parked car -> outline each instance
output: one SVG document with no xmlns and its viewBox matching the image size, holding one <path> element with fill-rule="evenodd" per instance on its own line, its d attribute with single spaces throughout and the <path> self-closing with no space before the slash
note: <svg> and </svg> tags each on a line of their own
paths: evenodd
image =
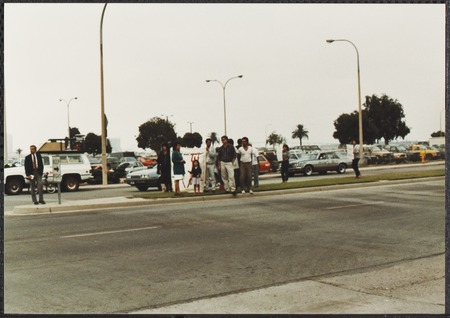
<svg viewBox="0 0 450 318">
<path fill-rule="evenodd" d="M 119 159 L 119 163 L 128 162 L 134 162 L 139 161 L 134 157 L 123 157 Z"/>
<path fill-rule="evenodd" d="M 308 153 L 292 152 L 290 156 L 289 164 L 289 168 L 288 170 L 290 175 L 297 173 L 302 173 L 307 176 L 313 175 L 311 173 L 317 172 L 321 174 L 325 174 L 329 171 L 335 171 L 340 174 L 345 173 L 347 168 L 351 165 L 351 160 L 345 156 L 341 156 L 337 152 L 333 151 L 326 151 L 328 152 Z"/>
<path fill-rule="evenodd" d="M 264 155 L 260 154 L 259 154 L 257 158 L 258 162 L 258 173 L 261 175 L 271 171 L 271 164 L 270 162 Z"/>
<path fill-rule="evenodd" d="M 148 169 L 148 167 L 143 165 L 141 162 L 137 161 L 133 162 L 129 162 L 125 161 L 120 164 L 119 165 L 116 169 L 111 171 L 108 177 L 109 180 L 114 183 L 118 183 L 119 182 L 121 178 L 126 178 L 127 174 L 132 172 L 144 170 Z"/>
<path fill-rule="evenodd" d="M 420 161 L 420 157 L 419 153 L 415 152 L 408 151 L 404 146 L 398 145 L 399 146 L 392 145 L 390 145 L 386 147 L 387 150 L 392 152 L 394 155 L 394 160 L 399 160 L 397 159 L 396 158 L 396 154 L 400 154 L 400 153 L 404 154 L 406 158 L 405 161 Z"/>
<path fill-rule="evenodd" d="M 416 145 L 411 145 L 408 149 L 409 151 L 414 152 L 420 154 L 418 155 L 424 154 L 426 160 L 439 159 L 440 157 L 439 151 L 428 146 L 422 145 L 423 144 L 418 144 Z"/>
<path fill-rule="evenodd" d="M 382 163 L 387 163 L 392 161 L 393 159 L 393 153 L 389 151 L 380 148 L 380 147 L 373 145 L 364 145 L 364 156 L 368 162 L 369 163 L 373 163 L 377 164 Z"/>
<path fill-rule="evenodd" d="M 151 187 L 155 187 L 159 190 L 161 190 L 160 176 L 157 172 L 157 167 L 155 166 L 145 170 L 135 171 L 127 174 L 126 177 L 125 182 L 131 186 L 135 186 L 139 191 L 147 191 Z"/>
<path fill-rule="evenodd" d="M 91 169 L 92 177 L 88 182 L 90 184 L 98 184 L 102 183 L 102 164 L 100 163 L 98 164 L 93 164 L 91 165 L 92 171 Z M 108 183 L 112 183 L 112 181 L 110 180 L 110 176 L 111 170 L 112 172 L 111 166 L 108 162 L 107 165 L 107 175 Z"/>
<path fill-rule="evenodd" d="M 405 151 L 400 151 L 399 147 L 395 146 L 391 146 L 387 145 L 389 146 L 384 146 L 384 149 L 392 153 L 392 161 L 394 161 L 396 163 L 406 162 L 407 160 L 406 148 Z"/>
<path fill-rule="evenodd" d="M 142 164 L 148 167 L 152 167 L 157 164 L 156 159 L 157 158 L 140 157 L 139 159 Z"/>
</svg>

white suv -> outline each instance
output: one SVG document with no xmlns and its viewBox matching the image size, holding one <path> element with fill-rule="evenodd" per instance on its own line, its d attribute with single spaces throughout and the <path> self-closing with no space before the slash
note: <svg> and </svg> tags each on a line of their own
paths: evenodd
<svg viewBox="0 0 450 318">
<path fill-rule="evenodd" d="M 53 172 L 53 159 L 55 156 L 60 158 L 61 168 L 61 185 L 63 190 L 68 191 L 74 191 L 78 190 L 80 183 L 85 182 L 92 178 L 90 162 L 85 154 L 75 153 L 65 153 L 51 154 L 41 153 L 44 165 L 44 173 L 48 173 L 48 182 L 52 183 L 55 182 Z M 11 195 L 16 195 L 21 193 L 24 188 L 29 188 L 30 184 L 25 175 L 25 167 L 4 168 L 5 193 Z"/>
</svg>

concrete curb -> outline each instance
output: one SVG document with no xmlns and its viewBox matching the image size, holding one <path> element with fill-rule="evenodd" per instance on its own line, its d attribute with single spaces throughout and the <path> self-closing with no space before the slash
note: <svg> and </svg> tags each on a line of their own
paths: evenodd
<svg viewBox="0 0 450 318">
<path fill-rule="evenodd" d="M 79 201 L 68 201 L 61 204 L 55 203 L 51 203 L 44 205 L 30 205 L 16 206 L 12 211 L 7 213 L 7 215 L 33 215 L 58 213 L 85 212 L 108 208 L 132 207 L 147 206 L 161 204 L 176 204 L 189 202 L 226 200 L 231 199 L 242 199 L 252 197 L 301 193 L 315 192 L 355 188 L 381 186 L 404 183 L 406 180 L 395 180 L 393 181 L 385 181 L 338 185 L 300 188 L 281 190 L 266 191 L 256 192 L 252 195 L 248 194 L 238 194 L 237 198 L 232 198 L 231 194 L 223 194 L 207 196 L 201 195 L 197 197 L 161 198 L 154 199 L 132 198 L 122 197 L 99 199 L 95 199 Z M 442 179 L 445 177 L 426 178 L 408 179 L 408 183 Z"/>
</svg>

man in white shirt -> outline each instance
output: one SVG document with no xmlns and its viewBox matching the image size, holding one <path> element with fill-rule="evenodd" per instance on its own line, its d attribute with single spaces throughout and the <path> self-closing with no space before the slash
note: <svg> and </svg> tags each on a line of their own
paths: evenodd
<svg viewBox="0 0 450 318">
<path fill-rule="evenodd" d="M 353 148 L 353 152 L 354 158 L 352 161 L 352 167 L 355 173 L 356 178 L 358 178 L 362 175 L 361 174 L 359 170 L 359 166 L 358 166 L 360 158 L 360 154 L 358 142 L 357 140 L 353 140 L 352 142 Z"/>
</svg>

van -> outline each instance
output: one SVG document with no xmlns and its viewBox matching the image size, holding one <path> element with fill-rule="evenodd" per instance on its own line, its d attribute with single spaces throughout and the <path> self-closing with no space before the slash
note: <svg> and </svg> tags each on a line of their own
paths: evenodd
<svg viewBox="0 0 450 318">
<path fill-rule="evenodd" d="M 63 190 L 71 192 L 78 190 L 80 183 L 86 182 L 92 178 L 91 167 L 88 157 L 84 154 L 78 153 L 61 153 L 55 154 L 41 153 L 42 158 L 44 165 L 44 174 L 48 172 L 48 183 L 55 183 L 58 181 L 54 178 L 53 167 L 53 158 L 58 157 L 60 158 L 61 168 L 61 185 Z M 17 195 L 21 193 L 24 188 L 29 188 L 30 184 L 25 174 L 25 167 L 13 167 L 4 169 L 4 177 L 5 193 L 9 195 Z"/>
</svg>

